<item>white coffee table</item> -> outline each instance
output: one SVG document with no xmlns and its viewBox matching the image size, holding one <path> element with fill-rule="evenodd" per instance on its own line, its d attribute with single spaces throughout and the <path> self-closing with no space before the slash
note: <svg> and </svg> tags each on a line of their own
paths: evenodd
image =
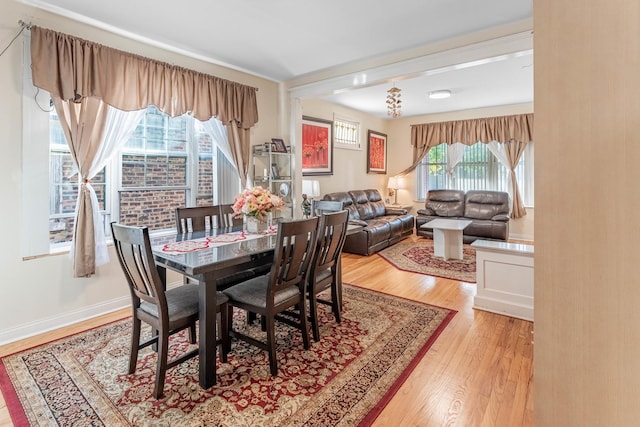
<svg viewBox="0 0 640 427">
<path fill-rule="evenodd" d="M 454 259 L 463 259 L 463 230 L 473 222 L 469 220 L 445 219 L 436 219 L 423 224 L 420 228 L 433 228 L 434 252 L 435 256 L 444 258 L 445 260 Z"/>
</svg>

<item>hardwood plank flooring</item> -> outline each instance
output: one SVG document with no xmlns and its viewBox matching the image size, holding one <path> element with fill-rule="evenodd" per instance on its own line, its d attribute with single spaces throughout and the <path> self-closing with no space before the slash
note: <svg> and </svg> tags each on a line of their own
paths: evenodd
<svg viewBox="0 0 640 427">
<path fill-rule="evenodd" d="M 374 423 L 376 427 L 415 426 L 482 426 L 513 427 L 533 425 L 533 334 L 533 323 L 472 308 L 476 285 L 397 270 L 378 255 L 366 257 L 344 253 L 343 258 L 343 278 L 346 283 L 410 299 L 457 310 L 456 315 Z M 88 321 L 0 347 L 0 356 L 8 354 L 128 316 L 130 311 L 126 309 Z M 0 427 L 12 426 L 4 400 L 0 398 Z M 408 239 L 421 240 L 414 236 Z"/>
</svg>

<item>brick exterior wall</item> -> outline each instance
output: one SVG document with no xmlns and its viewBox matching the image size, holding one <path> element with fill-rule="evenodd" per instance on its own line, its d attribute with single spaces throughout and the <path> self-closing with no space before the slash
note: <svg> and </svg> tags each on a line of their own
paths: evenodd
<svg viewBox="0 0 640 427">
<path fill-rule="evenodd" d="M 120 193 L 120 223 L 125 225 L 140 226 L 144 225 L 149 227 L 150 230 L 168 228 L 175 228 L 175 209 L 180 206 L 185 206 L 186 198 L 186 191 L 182 190 L 145 190 L 143 191 L 124 191 Z"/>
</svg>

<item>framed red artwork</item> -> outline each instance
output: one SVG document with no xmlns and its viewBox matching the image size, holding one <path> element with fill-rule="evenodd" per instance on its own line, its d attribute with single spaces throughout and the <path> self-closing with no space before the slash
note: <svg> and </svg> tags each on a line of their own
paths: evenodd
<svg viewBox="0 0 640 427">
<path fill-rule="evenodd" d="M 369 130 L 368 133 L 367 167 L 367 173 L 375 173 L 386 174 L 387 170 L 387 135 L 375 131 Z"/>
<path fill-rule="evenodd" d="M 302 116 L 302 176 L 321 175 L 333 175 L 333 122 L 329 120 L 319 119 L 306 116 Z"/>
</svg>

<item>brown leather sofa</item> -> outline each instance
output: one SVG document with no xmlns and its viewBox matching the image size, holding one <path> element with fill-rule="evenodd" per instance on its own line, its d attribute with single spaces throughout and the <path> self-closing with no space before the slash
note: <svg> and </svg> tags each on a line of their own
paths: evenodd
<svg viewBox="0 0 640 427">
<path fill-rule="evenodd" d="M 361 225 L 364 227 L 361 231 L 349 234 L 346 239 L 343 251 L 362 255 L 370 255 L 399 241 L 413 234 L 414 220 L 413 215 L 408 214 L 406 209 L 386 207 L 378 190 L 372 189 L 365 190 L 354 190 L 346 192 L 339 192 L 326 194 L 323 199 L 343 202 L 343 208 L 349 210 L 349 223 Z"/>
<path fill-rule="evenodd" d="M 422 229 L 422 225 L 434 219 L 442 218 L 471 220 L 473 222 L 463 230 L 463 240 L 466 244 L 478 239 L 505 240 L 509 237 L 509 220 L 510 206 L 508 193 L 504 192 L 477 190 L 467 192 L 456 190 L 432 190 L 428 192 L 425 208 L 417 211 L 416 224 L 416 235 L 433 238 L 433 232 L 431 228 Z"/>
</svg>

